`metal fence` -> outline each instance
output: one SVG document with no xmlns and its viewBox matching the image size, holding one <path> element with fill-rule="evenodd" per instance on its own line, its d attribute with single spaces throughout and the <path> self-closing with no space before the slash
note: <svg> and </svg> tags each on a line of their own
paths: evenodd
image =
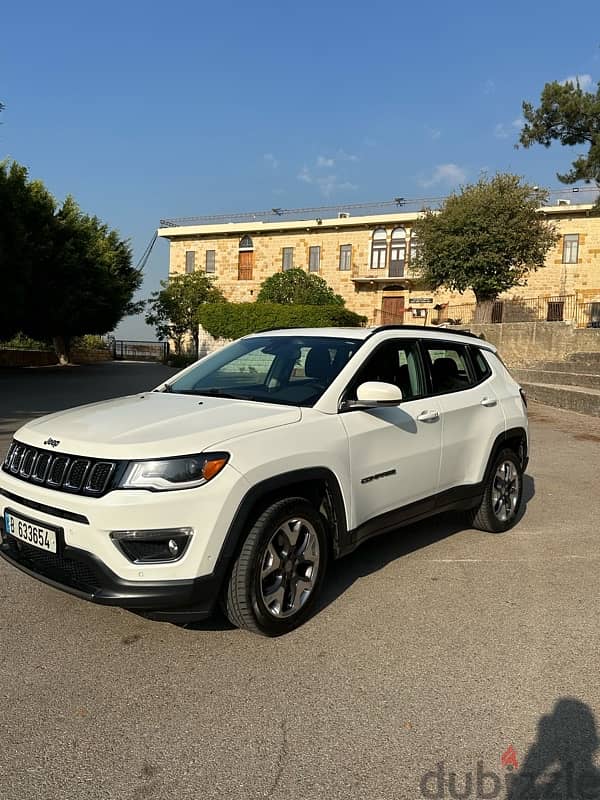
<svg viewBox="0 0 600 800">
<path fill-rule="evenodd" d="M 592 303 L 577 303 L 576 295 L 558 295 L 556 296 L 542 296 L 530 298 L 518 298 L 495 301 L 486 314 L 475 304 L 467 304 L 447 306 L 439 310 L 433 320 L 435 323 L 468 324 L 475 322 L 489 322 L 493 323 L 514 322 L 560 322 L 565 321 L 576 322 L 578 326 L 586 327 L 594 309 L 590 308 L 586 311 L 585 307 L 599 305 Z"/>
<path fill-rule="evenodd" d="M 576 295 L 558 295 L 498 300 L 486 309 L 478 308 L 475 303 L 443 306 L 439 305 L 433 308 L 406 309 L 395 313 L 378 309 L 374 311 L 370 324 L 379 325 L 393 324 L 434 325 L 446 324 L 453 325 L 466 325 L 474 323 L 548 322 L 572 322 L 578 327 L 587 327 L 600 328 L 600 300 L 587 302 L 577 302 Z"/>
<path fill-rule="evenodd" d="M 169 342 L 147 341 L 119 340 L 114 340 L 112 343 L 113 358 L 117 360 L 152 361 L 164 362 L 168 359 L 169 353 Z"/>
<path fill-rule="evenodd" d="M 595 302 L 579 303 L 577 304 L 576 313 L 576 322 L 578 327 L 585 327 L 600 328 L 600 301 L 593 301 Z"/>
</svg>

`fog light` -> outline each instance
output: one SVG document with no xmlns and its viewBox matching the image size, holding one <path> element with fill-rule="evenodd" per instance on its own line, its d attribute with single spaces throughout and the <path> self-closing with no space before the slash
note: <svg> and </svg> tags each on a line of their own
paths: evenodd
<svg viewBox="0 0 600 800">
<path fill-rule="evenodd" d="M 120 551 L 133 563 L 151 563 L 172 562 L 181 558 L 186 550 L 194 530 L 190 528 L 176 528 L 174 529 L 114 531 L 110 533 L 111 538 Z"/>
</svg>

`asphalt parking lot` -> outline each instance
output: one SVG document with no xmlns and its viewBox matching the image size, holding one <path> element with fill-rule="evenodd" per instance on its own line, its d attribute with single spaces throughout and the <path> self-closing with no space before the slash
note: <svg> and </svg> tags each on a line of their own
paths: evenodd
<svg viewBox="0 0 600 800">
<path fill-rule="evenodd" d="M 16 800 L 268 798 L 330 798 L 509 797 L 600 797 L 596 759 L 598 748 L 600 617 L 598 613 L 600 420 L 535 405 L 531 413 L 533 449 L 526 485 L 527 508 L 515 530 L 498 536 L 466 529 L 459 515 L 435 519 L 371 542 L 334 566 L 320 610 L 303 628 L 274 641 L 233 630 L 222 617 L 187 628 L 147 621 L 125 611 L 95 606 L 50 589 L 0 562 L 0 799 Z M 0 372 L 0 445 L 3 451 L 13 430 L 29 417 L 83 402 L 150 388 L 167 376 L 159 365 L 119 363 L 93 367 Z"/>
</svg>

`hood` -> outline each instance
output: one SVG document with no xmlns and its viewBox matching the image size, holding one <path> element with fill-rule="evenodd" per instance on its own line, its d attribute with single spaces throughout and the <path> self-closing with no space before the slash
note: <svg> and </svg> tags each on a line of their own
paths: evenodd
<svg viewBox="0 0 600 800">
<path fill-rule="evenodd" d="M 302 418 L 300 408 L 249 401 L 154 392 L 150 392 L 87 405 L 51 414 L 29 422 L 14 435 L 25 444 L 48 449 L 44 443 L 47 438 L 57 439 L 56 451 L 99 458 L 122 459 L 151 458 L 189 454 L 204 451 L 235 437 L 297 422 Z"/>
</svg>

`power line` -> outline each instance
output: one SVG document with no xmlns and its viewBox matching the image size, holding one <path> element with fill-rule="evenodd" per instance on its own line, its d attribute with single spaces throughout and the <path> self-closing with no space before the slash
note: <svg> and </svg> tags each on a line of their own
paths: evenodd
<svg viewBox="0 0 600 800">
<path fill-rule="evenodd" d="M 157 231 L 155 231 L 150 241 L 139 260 L 135 268 L 138 273 L 143 271 L 151 253 L 154 245 L 157 239 Z"/>
</svg>

